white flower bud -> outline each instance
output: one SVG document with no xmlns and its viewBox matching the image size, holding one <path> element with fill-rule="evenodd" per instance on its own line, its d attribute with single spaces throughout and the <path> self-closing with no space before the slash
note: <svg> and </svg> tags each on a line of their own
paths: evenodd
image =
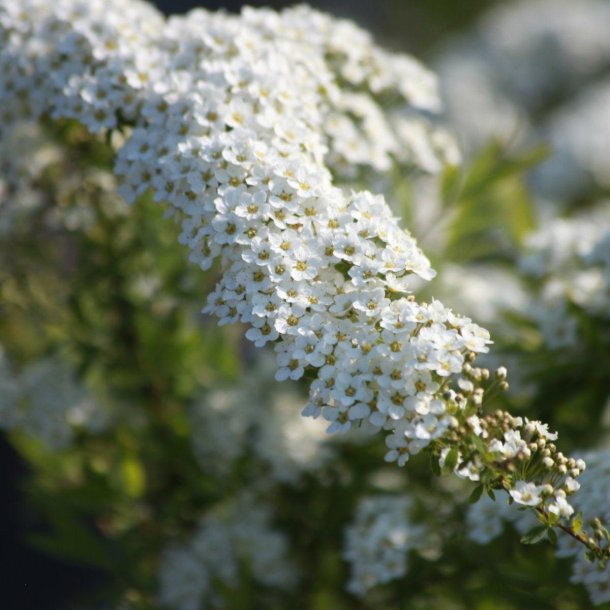
<svg viewBox="0 0 610 610">
<path fill-rule="evenodd" d="M 554 468 L 553 467 L 555 463 L 550 457 L 545 457 L 542 461 L 543 465 L 548 469 Z"/>
<path fill-rule="evenodd" d="M 502 366 L 499 366 L 495 371 L 495 376 L 499 379 L 504 381 L 507 377 L 507 371 L 506 367 Z"/>
<path fill-rule="evenodd" d="M 580 488 L 580 483 L 573 478 L 572 477 L 568 477 L 564 483 L 563 488 L 568 494 L 573 493 L 579 490 Z"/>
</svg>

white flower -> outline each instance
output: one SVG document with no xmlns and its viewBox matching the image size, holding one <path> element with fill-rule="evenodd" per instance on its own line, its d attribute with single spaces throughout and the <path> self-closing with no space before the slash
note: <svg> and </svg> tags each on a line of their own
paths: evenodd
<svg viewBox="0 0 610 610">
<path fill-rule="evenodd" d="M 535 485 L 534 483 L 522 481 L 517 481 L 513 489 L 508 492 L 515 502 L 527 506 L 538 506 L 542 501 L 540 494 L 542 490 L 542 486 Z"/>
<path fill-rule="evenodd" d="M 521 437 L 520 430 L 508 430 L 504 435 L 504 443 L 496 439 L 492 440 L 489 445 L 489 450 L 491 451 L 500 453 L 504 458 L 508 459 L 512 458 L 527 449 L 527 444 Z"/>
<path fill-rule="evenodd" d="M 547 507 L 549 512 L 563 518 L 568 518 L 574 514 L 574 508 L 566 501 L 565 494 L 561 494 L 559 489 L 556 493 L 554 501 L 550 502 Z"/>
<path fill-rule="evenodd" d="M 525 431 L 528 433 L 536 432 L 537 436 L 546 440 L 552 441 L 557 440 L 559 434 L 549 432 L 548 424 L 540 422 L 541 421 L 529 420 L 526 416 L 525 421 Z"/>
</svg>

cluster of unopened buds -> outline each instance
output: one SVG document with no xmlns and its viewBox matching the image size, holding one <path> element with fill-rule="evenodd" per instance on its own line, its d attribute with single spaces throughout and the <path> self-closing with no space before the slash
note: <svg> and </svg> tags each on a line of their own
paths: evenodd
<svg viewBox="0 0 610 610">
<path fill-rule="evenodd" d="M 547 425 L 541 422 L 513 416 L 505 411 L 483 414 L 481 407 L 485 391 L 491 392 L 493 385 L 502 390 L 508 389 L 506 368 L 500 366 L 492 377 L 488 369 L 466 365 L 463 377 L 458 380 L 460 393 L 448 391 L 445 396 L 446 400 L 459 406 L 454 411 L 458 416 L 450 430 L 436 443 L 441 467 L 480 484 L 478 491 L 505 490 L 513 502 L 523 506 L 533 507 L 551 526 L 571 517 L 575 511 L 566 499 L 581 487 L 576 479 L 586 467 L 584 461 L 565 457 L 554 444 L 558 434 L 549 431 Z"/>
<path fill-rule="evenodd" d="M 571 516 L 574 511 L 565 498 L 577 491 L 580 486 L 576 479 L 586 467 L 584 461 L 565 457 L 552 441 L 556 440 L 557 434 L 549 432 L 547 426 L 537 421 L 530 421 L 526 418 L 514 417 L 507 413 L 501 411 L 481 419 L 481 426 L 487 431 L 488 437 L 500 433 L 502 438 L 493 438 L 488 443 L 487 448 L 502 468 L 512 475 L 512 481 L 506 484 L 512 499 L 519 504 L 536 507 L 553 515 L 566 518 Z"/>
<path fill-rule="evenodd" d="M 180 240 L 191 249 L 191 260 L 206 269 L 218 258 L 224 273 L 204 310 L 219 317 L 221 324 L 240 322 L 250 326 L 245 335 L 259 347 L 272 342 L 277 353 L 278 379 L 300 379 L 308 370 L 314 378 L 305 415 L 328 419 L 331 433 L 361 423 L 389 431 L 403 461 L 443 435 L 453 421 L 441 396 L 463 369 L 466 354 L 488 351 L 489 332 L 437 302 L 419 303 L 410 295 L 415 279 L 429 280 L 436 274 L 412 237 L 401 228 L 382 196 L 345 190 L 332 181 L 339 149 L 351 161 L 339 133 L 328 132 L 328 122 L 354 115 L 354 96 L 361 100 L 362 138 L 374 148 L 382 145 L 371 140 L 391 132 L 363 128 L 376 116 L 412 126 L 398 148 L 412 151 L 410 163 L 421 170 L 423 150 L 442 158 L 443 137 L 425 117 L 438 107 L 433 76 L 413 59 L 381 53 L 358 28 L 339 22 L 344 37 L 334 37 L 331 19 L 304 7 L 279 14 L 248 9 L 239 17 L 198 12 L 165 22 L 144 4 L 134 3 L 129 21 L 106 4 L 64 0 L 52 5 L 40 0 L 28 0 L 31 12 L 6 3 L 1 21 L 5 41 L 0 73 L 0 97 L 14 112 L 16 94 L 21 112 L 58 119 L 76 118 L 92 131 L 121 128 L 115 170 L 122 184 L 120 191 L 129 202 L 147 192 L 166 204 L 182 228 Z M 305 23 L 321 36 L 304 39 Z M 145 27 L 132 31 L 138 13 Z M 352 36 L 363 44 L 352 47 L 346 43 Z M 386 110 L 381 100 L 394 99 Z"/>
<path fill-rule="evenodd" d="M 479 483 L 470 496 L 476 502 L 485 491 L 494 499 L 496 492 L 507 492 L 509 503 L 534 511 L 540 525 L 522 540 L 528 543 L 536 542 L 546 535 L 555 543 L 556 537 L 552 529 L 557 527 L 570 536 L 572 540 L 585 546 L 590 560 L 600 562 L 600 566 L 610 559 L 610 548 L 608 532 L 600 519 L 591 520 L 589 534 L 583 526 L 583 513 L 575 511 L 570 499 L 580 488 L 579 478 L 586 469 L 585 460 L 565 456 L 556 446 L 557 434 L 549 431 L 547 424 L 522 417 L 516 417 L 505 411 L 483 414 L 479 406 L 484 390 L 475 383 L 460 381 L 464 391 L 457 396 L 457 402 L 466 405 L 460 412 L 461 420 L 456 420 L 448 433 L 436 443 L 435 450 L 439 457 L 440 468 Z M 494 372 L 492 384 L 485 389 L 489 391 L 494 384 L 505 391 L 508 387 L 504 366 Z M 471 379 L 486 383 L 491 377 L 488 369 L 473 369 L 469 370 Z"/>
</svg>

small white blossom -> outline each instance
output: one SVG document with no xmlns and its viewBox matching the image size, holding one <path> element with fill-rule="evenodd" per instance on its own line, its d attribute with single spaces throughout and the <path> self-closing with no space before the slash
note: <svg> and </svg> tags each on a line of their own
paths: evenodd
<svg viewBox="0 0 610 610">
<path fill-rule="evenodd" d="M 513 489 L 508 492 L 516 503 L 527 506 L 538 506 L 542 501 L 540 494 L 542 490 L 542 487 L 534 484 L 523 481 L 517 481 Z"/>
</svg>

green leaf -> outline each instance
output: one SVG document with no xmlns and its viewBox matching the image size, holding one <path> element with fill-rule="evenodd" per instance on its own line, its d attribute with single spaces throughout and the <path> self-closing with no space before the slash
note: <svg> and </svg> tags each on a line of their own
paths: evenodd
<svg viewBox="0 0 610 610">
<path fill-rule="evenodd" d="M 48 533 L 34 533 L 27 535 L 28 542 L 42 551 L 69 561 L 74 561 L 96 567 L 111 570 L 116 564 L 116 559 L 112 552 L 113 545 L 103 538 L 101 534 L 90 525 L 82 522 L 76 514 L 70 513 L 50 515 L 51 529 Z"/>
<path fill-rule="evenodd" d="M 452 214 L 452 222 L 448 228 L 447 257 L 466 262 L 488 257 L 509 254 L 534 224 L 532 202 L 525 185 L 525 173 L 541 161 L 546 155 L 546 149 L 537 148 L 527 152 L 510 156 L 500 143 L 494 142 L 485 148 L 466 171 L 464 177 L 447 170 L 444 175 L 441 190 L 443 203 Z"/>
<path fill-rule="evenodd" d="M 450 473 L 453 472 L 457 464 L 458 458 L 458 451 L 456 448 L 452 448 L 448 453 L 446 457 L 444 465 L 443 470 Z"/>
<path fill-rule="evenodd" d="M 545 526 L 537 526 L 531 530 L 519 540 L 523 544 L 536 544 L 544 538 L 547 533 L 548 528 Z"/>
<path fill-rule="evenodd" d="M 493 501 L 497 500 L 494 492 L 493 489 L 489 488 L 486 491 L 489 498 Z"/>
<path fill-rule="evenodd" d="M 462 184 L 462 172 L 458 166 L 447 166 L 444 171 L 442 176 L 440 190 L 442 203 L 443 207 L 451 207 L 459 197 Z"/>
<path fill-rule="evenodd" d="M 441 469 L 439 462 L 438 456 L 431 452 L 430 457 L 430 468 L 434 475 L 439 476 L 442 474 Z"/>
<path fill-rule="evenodd" d="M 469 497 L 469 503 L 474 504 L 479 501 L 481 497 L 484 490 L 484 486 L 481 484 L 474 488 Z"/>
<path fill-rule="evenodd" d="M 135 498 L 142 496 L 146 488 L 146 482 L 145 473 L 142 464 L 134 457 L 126 457 L 120 465 L 120 475 L 123 485 L 124 490 L 128 496 Z"/>
<path fill-rule="evenodd" d="M 583 516 L 582 512 L 578 512 L 574 517 L 572 520 L 572 528 L 575 533 L 579 533 L 582 529 L 583 521 Z"/>
<path fill-rule="evenodd" d="M 550 528 L 547 531 L 547 535 L 550 542 L 554 545 L 556 545 L 558 541 L 557 539 L 557 535 L 554 529 Z"/>
</svg>

